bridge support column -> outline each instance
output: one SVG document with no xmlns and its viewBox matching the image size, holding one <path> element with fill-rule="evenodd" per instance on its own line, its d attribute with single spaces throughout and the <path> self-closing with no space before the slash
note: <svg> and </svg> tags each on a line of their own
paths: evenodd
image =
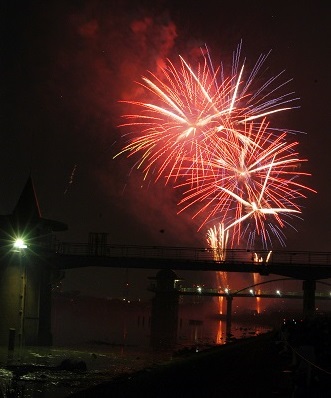
<svg viewBox="0 0 331 398">
<path fill-rule="evenodd" d="M 315 297 L 316 281 L 314 280 L 306 280 L 304 281 L 303 282 L 303 315 L 305 319 L 313 318 L 315 314 Z"/>
<path fill-rule="evenodd" d="M 227 295 L 226 297 L 227 303 L 226 322 L 226 336 L 228 339 L 231 335 L 231 331 L 232 313 L 232 302 L 233 298 L 231 295 Z"/>
<path fill-rule="evenodd" d="M 179 297 L 179 293 L 175 286 L 176 281 L 178 278 L 174 272 L 170 270 L 160 270 L 155 278 L 149 278 L 152 279 L 156 279 L 155 296 L 152 302 L 151 325 L 151 345 L 154 350 L 170 350 L 175 348 L 177 341 L 178 317 Z"/>
</svg>

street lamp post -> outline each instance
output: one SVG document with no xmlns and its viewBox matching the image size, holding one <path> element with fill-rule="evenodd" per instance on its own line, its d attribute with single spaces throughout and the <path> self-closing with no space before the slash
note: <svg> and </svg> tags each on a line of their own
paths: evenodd
<svg viewBox="0 0 331 398">
<path fill-rule="evenodd" d="M 26 279 L 27 277 L 26 272 L 26 268 L 24 258 L 25 254 L 25 250 L 27 246 L 22 238 L 17 238 L 14 243 L 14 251 L 19 254 L 19 266 L 21 282 L 20 298 L 19 319 L 19 324 L 20 328 L 19 333 L 19 351 L 21 356 L 22 354 L 24 335 L 24 325 L 25 311 L 26 289 Z"/>
</svg>

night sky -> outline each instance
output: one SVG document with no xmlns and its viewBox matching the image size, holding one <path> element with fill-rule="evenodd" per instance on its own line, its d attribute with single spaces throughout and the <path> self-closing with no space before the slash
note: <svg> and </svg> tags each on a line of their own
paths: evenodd
<svg viewBox="0 0 331 398">
<path fill-rule="evenodd" d="M 205 246 L 205 231 L 197 232 L 197 224 L 187 213 L 177 214 L 178 193 L 168 186 L 143 180 L 142 172 L 132 169 L 134 161 L 123 156 L 112 159 L 124 144 L 123 131 L 117 127 L 122 122 L 121 116 L 126 110 L 119 100 L 134 99 L 138 95 L 136 82 L 149 70 L 155 72 L 160 62 L 167 58 L 174 59 L 178 54 L 191 58 L 207 43 L 214 63 L 231 64 L 232 53 L 242 39 L 242 55 L 252 68 L 260 54 L 272 51 L 263 68 L 272 76 L 284 70 L 285 79 L 294 78 L 289 87 L 299 97 L 298 108 L 277 115 L 277 124 L 284 128 L 305 132 L 297 135 L 300 155 L 309 159 L 304 169 L 313 174 L 307 182 L 318 194 L 309 194 L 304 202 L 303 221 L 295 221 L 296 232 L 290 229 L 286 230 L 288 250 L 331 251 L 331 188 L 329 174 L 331 163 L 329 154 L 331 141 L 329 128 L 331 80 L 330 72 L 331 54 L 330 46 L 331 28 L 330 17 L 331 5 L 321 0 L 304 2 L 254 1 L 140 1 L 136 0 L 90 1 L 51 0 L 47 1 L 5 1 L 1 7 L 1 143 L 0 214 L 10 214 L 30 172 L 33 178 L 43 217 L 67 222 L 70 230 L 57 236 L 61 240 L 86 243 L 90 232 L 109 232 L 109 243 L 120 244 L 195 246 Z M 89 277 L 86 270 L 72 278 L 69 289 L 83 290 L 84 279 Z M 105 284 L 100 291 L 113 296 Z M 120 279 L 128 278 L 121 270 Z M 97 285 L 99 274 L 94 273 Z"/>
</svg>

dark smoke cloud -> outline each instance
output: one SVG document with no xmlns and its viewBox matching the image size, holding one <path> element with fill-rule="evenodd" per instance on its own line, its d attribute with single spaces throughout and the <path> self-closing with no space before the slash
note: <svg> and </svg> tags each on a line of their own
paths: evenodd
<svg viewBox="0 0 331 398">
<path fill-rule="evenodd" d="M 97 1 L 63 2 L 48 3 L 32 10 L 34 29 L 29 28 L 28 51 L 25 57 L 30 69 L 30 81 L 27 88 L 20 88 L 25 96 L 29 96 L 29 90 L 33 90 L 33 103 L 28 104 L 24 119 L 35 145 L 30 145 L 32 153 L 32 171 L 36 168 L 37 190 L 39 184 L 49 188 L 42 191 L 40 201 L 47 215 L 66 220 L 70 230 L 63 237 L 86 240 L 87 231 L 104 231 L 110 233 L 111 240 L 120 243 L 144 243 L 190 245 L 202 244 L 204 238 L 197 231 L 197 226 L 188 215 L 177 215 L 178 194 L 170 187 L 143 181 L 142 173 L 134 170 L 134 159 L 122 157 L 112 160 L 114 156 L 126 142 L 122 136 L 125 132 L 117 127 L 121 122 L 121 115 L 129 110 L 120 100 L 134 100 L 147 95 L 136 82 L 149 71 L 158 74 L 166 59 L 178 53 L 177 44 L 177 29 L 168 11 L 161 3 L 155 8 L 141 2 L 122 1 L 112 2 Z M 42 171 L 38 171 L 42 162 L 45 166 Z M 31 121 L 32 113 L 36 115 L 35 120 Z"/>
</svg>

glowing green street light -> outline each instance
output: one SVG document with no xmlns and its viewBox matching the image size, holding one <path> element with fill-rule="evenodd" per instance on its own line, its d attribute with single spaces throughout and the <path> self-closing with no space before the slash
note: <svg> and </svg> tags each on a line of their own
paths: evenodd
<svg viewBox="0 0 331 398">
<path fill-rule="evenodd" d="M 17 238 L 14 243 L 14 245 L 13 245 L 15 249 L 23 249 L 27 248 L 27 246 L 22 238 Z"/>
</svg>

